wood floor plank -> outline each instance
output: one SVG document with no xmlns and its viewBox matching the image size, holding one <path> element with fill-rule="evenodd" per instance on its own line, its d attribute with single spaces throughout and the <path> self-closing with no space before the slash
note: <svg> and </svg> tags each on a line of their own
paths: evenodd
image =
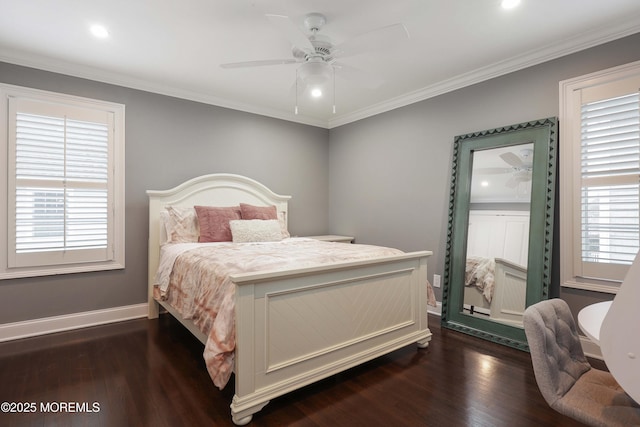
<svg viewBox="0 0 640 427">
<path fill-rule="evenodd" d="M 233 382 L 220 392 L 211 382 L 202 359 L 203 346 L 170 316 L 166 315 L 157 320 L 142 319 L 9 342 L 0 344 L 0 402 L 35 403 L 37 407 L 34 413 L 0 413 L 0 426 L 118 426 L 232 426 L 229 407 L 233 394 Z M 430 315 L 430 327 L 434 335 L 429 348 L 407 347 L 274 400 L 253 418 L 252 426 L 298 426 L 302 427 L 381 426 L 580 426 L 580 424 L 551 410 L 541 396 L 536 385 L 529 354 L 439 327 L 439 318 Z M 66 402 L 100 406 L 96 412 L 54 410 Z"/>
</svg>

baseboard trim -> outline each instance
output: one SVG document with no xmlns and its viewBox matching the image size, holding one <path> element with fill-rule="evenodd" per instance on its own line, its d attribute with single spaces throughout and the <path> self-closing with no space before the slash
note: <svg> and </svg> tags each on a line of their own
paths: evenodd
<svg viewBox="0 0 640 427">
<path fill-rule="evenodd" d="M 428 305 L 427 311 L 430 315 L 431 314 L 438 316 L 441 316 L 442 308 L 442 304 L 440 301 L 436 301 L 437 308 L 430 305 Z"/>
<path fill-rule="evenodd" d="M 116 307 L 107 309 L 76 313 L 18 322 L 4 324 L 0 325 L 0 342 L 13 340 L 41 335 L 58 332 L 123 321 L 138 318 L 146 317 L 148 307 L 147 303 Z"/>
<path fill-rule="evenodd" d="M 601 360 L 604 360 L 602 354 L 600 347 L 592 341 L 586 336 L 580 336 L 581 343 L 585 356 Z"/>
</svg>

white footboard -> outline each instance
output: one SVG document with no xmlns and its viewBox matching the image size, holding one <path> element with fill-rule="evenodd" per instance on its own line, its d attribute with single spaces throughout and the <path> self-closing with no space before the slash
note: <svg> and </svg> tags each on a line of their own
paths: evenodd
<svg viewBox="0 0 640 427">
<path fill-rule="evenodd" d="M 423 251 L 382 259 L 348 263 L 276 273 L 239 275 L 232 278 L 236 284 L 236 326 L 235 395 L 230 408 L 235 424 L 246 424 L 252 419 L 252 415 L 264 407 L 271 399 L 412 343 L 425 348 L 432 336 L 427 324 L 426 292 L 427 280 L 427 259 L 431 252 Z"/>
<path fill-rule="evenodd" d="M 527 269 L 522 266 L 501 258 L 496 258 L 495 279 L 494 296 L 491 306 L 491 318 L 497 320 L 521 326 L 524 312 L 526 307 Z"/>
</svg>

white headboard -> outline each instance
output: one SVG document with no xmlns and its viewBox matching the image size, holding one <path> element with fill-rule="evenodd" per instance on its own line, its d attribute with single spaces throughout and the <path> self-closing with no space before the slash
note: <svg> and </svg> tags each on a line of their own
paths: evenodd
<svg viewBox="0 0 640 427">
<path fill-rule="evenodd" d="M 240 202 L 260 206 L 266 206 L 275 205 L 278 212 L 284 213 L 284 219 L 288 222 L 288 201 L 292 196 L 278 195 L 262 184 L 252 179 L 240 175 L 228 174 L 210 174 L 191 179 L 171 189 L 162 191 L 148 190 L 147 194 L 149 198 L 149 224 L 148 273 L 149 291 L 152 292 L 156 272 L 158 265 L 160 249 L 161 229 L 160 212 L 168 206 L 186 206 L 191 207 L 196 205 L 209 206 L 237 206 Z"/>
</svg>

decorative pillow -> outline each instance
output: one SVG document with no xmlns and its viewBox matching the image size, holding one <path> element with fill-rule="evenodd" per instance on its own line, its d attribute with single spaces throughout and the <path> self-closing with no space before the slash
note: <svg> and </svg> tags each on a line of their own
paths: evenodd
<svg viewBox="0 0 640 427">
<path fill-rule="evenodd" d="M 242 219 L 247 220 L 257 219 L 264 220 L 273 220 L 278 219 L 276 206 L 273 205 L 269 206 L 255 206 L 243 203 L 240 203 L 240 207 L 241 211 Z"/>
<path fill-rule="evenodd" d="M 164 221 L 168 242 L 176 243 L 193 242 L 197 242 L 199 234 L 196 213 L 193 207 L 179 207 L 169 206 L 161 213 L 161 217 Z"/>
<path fill-rule="evenodd" d="M 229 221 L 241 219 L 241 211 L 239 207 L 217 207 L 195 206 L 200 229 L 200 233 L 199 242 L 213 242 L 232 241 L 232 236 L 230 228 Z"/>
<path fill-rule="evenodd" d="M 234 220 L 230 221 L 230 225 L 233 241 L 234 243 L 253 242 L 264 242 L 279 241 L 283 239 L 279 220 L 268 220 L 254 219 L 252 220 Z"/>
<path fill-rule="evenodd" d="M 279 220 L 282 233 L 282 238 L 287 238 L 291 236 L 287 229 L 286 222 L 286 212 L 278 212 L 276 206 L 273 205 L 269 206 L 256 206 L 243 203 L 240 203 L 241 212 L 243 220 L 252 220 L 256 219 L 263 220 Z"/>
<path fill-rule="evenodd" d="M 168 230 L 169 219 L 170 221 L 169 215 L 166 209 L 160 212 L 160 217 L 159 215 L 160 222 L 162 229 L 164 229 L 166 235 L 164 241 L 160 242 L 162 244 L 170 242 L 170 238 Z"/>
<path fill-rule="evenodd" d="M 280 211 L 282 212 L 278 212 L 278 220 L 280 224 L 283 239 L 284 238 L 288 238 L 290 237 L 290 233 L 288 232 L 287 225 L 286 216 L 286 212 Z"/>
</svg>

